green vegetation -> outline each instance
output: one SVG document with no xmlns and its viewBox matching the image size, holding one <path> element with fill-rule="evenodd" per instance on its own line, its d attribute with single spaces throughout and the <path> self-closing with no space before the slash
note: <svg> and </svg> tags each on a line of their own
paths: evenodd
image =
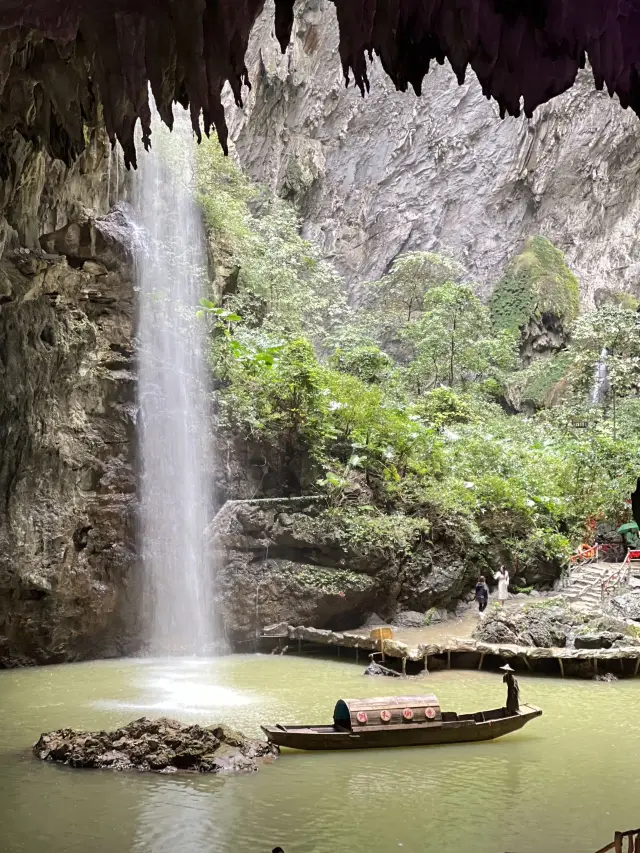
<svg viewBox="0 0 640 853">
<path fill-rule="evenodd" d="M 516 331 L 527 325 L 531 319 L 538 318 L 548 312 L 568 324 L 575 319 L 579 310 L 579 284 L 577 278 L 566 265 L 563 254 L 544 237 L 533 237 L 527 241 L 524 251 L 509 264 L 502 278 L 497 285 L 491 300 L 491 314 L 495 328 Z"/>
<path fill-rule="evenodd" d="M 360 591 L 367 591 L 375 581 L 363 574 L 340 569 L 326 570 L 318 568 L 312 570 L 306 569 L 289 571 L 291 580 L 306 587 L 321 591 L 325 594 L 336 595 L 343 595 L 347 592 Z"/>
<path fill-rule="evenodd" d="M 435 536 L 482 571 L 504 560 L 522 577 L 535 578 L 537 566 L 552 564 L 558 570 L 577 543 L 583 540 L 589 517 L 625 518 L 625 502 L 640 471 L 640 400 L 640 336 L 636 311 L 618 304 L 578 316 L 578 281 L 565 264 L 562 253 L 540 236 L 528 241 L 524 252 L 509 264 L 487 308 L 454 260 L 430 252 L 401 256 L 383 280 L 361 286 L 362 310 L 349 309 L 339 276 L 300 235 L 294 210 L 253 186 L 211 143 L 202 147 L 199 185 L 208 229 L 217 291 L 215 300 L 204 301 L 200 315 L 211 329 L 211 362 L 219 427 L 261 457 L 285 494 L 319 491 L 327 495 L 328 509 L 306 520 L 310 533 L 326 530 L 351 553 L 408 552 Z M 548 311 L 565 323 L 573 338 L 561 353 L 545 355 L 524 370 L 518 354 L 521 327 Z M 594 370 L 604 346 L 607 350 L 612 400 L 597 409 L 588 404 Z M 528 415 L 515 413 L 506 401 L 516 398 L 527 404 Z"/>
<path fill-rule="evenodd" d="M 299 235 L 299 221 L 293 207 L 278 199 L 274 199 L 248 180 L 229 158 L 223 156 L 216 140 L 204 140 L 198 151 L 197 189 L 208 229 L 211 260 L 216 272 L 216 280 L 227 308 L 241 315 L 246 326 L 277 335 L 296 334 L 303 331 L 317 343 L 327 332 L 344 309 L 345 301 L 340 278 L 330 265 L 322 260 L 318 249 Z"/>
</svg>

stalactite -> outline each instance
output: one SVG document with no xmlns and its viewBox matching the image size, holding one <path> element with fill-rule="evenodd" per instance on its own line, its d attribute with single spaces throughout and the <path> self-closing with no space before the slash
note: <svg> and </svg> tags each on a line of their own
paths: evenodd
<svg viewBox="0 0 640 853">
<path fill-rule="evenodd" d="M 171 126 L 173 101 L 190 107 L 195 133 L 215 128 L 224 147 L 227 133 L 220 93 L 228 80 L 239 104 L 243 85 L 249 83 L 244 58 L 252 25 L 264 7 L 264 0 L 99 0 L 25 0 L 0 0 L 0 103 L 4 128 L 40 142 L 53 154 L 70 163 L 84 147 L 84 124 L 99 120 L 101 110 L 110 138 L 121 143 L 127 164 L 136 164 L 134 129 L 139 119 L 145 146 L 150 140 L 149 82 L 163 120 Z M 340 53 L 346 78 L 352 78 L 364 94 L 368 87 L 366 56 L 376 55 L 398 89 L 413 88 L 418 94 L 432 62 L 449 61 L 460 83 L 472 67 L 486 96 L 495 99 L 502 115 L 532 114 L 536 107 L 572 86 L 579 68 L 590 61 L 596 86 L 618 96 L 622 105 L 640 113 L 640 0 L 334 0 L 340 25 Z M 294 0 L 276 0 L 276 34 L 284 50 L 290 38 Z"/>
</svg>

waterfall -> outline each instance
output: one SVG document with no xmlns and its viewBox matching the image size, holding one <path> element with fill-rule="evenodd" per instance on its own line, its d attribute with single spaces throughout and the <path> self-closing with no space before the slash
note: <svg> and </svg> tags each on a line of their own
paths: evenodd
<svg viewBox="0 0 640 853">
<path fill-rule="evenodd" d="M 595 367 L 594 376 L 594 382 L 591 395 L 591 400 L 592 404 L 597 405 L 603 402 L 609 389 L 609 375 L 607 362 L 608 352 L 607 348 L 603 347 L 600 354 L 599 359 Z"/>
<path fill-rule="evenodd" d="M 212 460 L 209 439 L 206 346 L 203 325 L 195 315 L 204 290 L 207 268 L 200 214 L 192 193 L 195 175 L 195 144 L 186 116 L 178 117 L 172 135 L 155 120 L 153 152 L 141 155 L 139 171 L 135 177 L 135 205 L 138 217 L 137 244 L 137 281 L 139 293 L 138 334 L 139 379 L 138 392 L 140 467 L 139 543 L 144 577 L 142 620 L 151 651 L 174 654 L 203 653 L 214 638 L 212 580 L 203 547 L 203 531 L 210 520 L 212 504 L 207 469 Z"/>
</svg>

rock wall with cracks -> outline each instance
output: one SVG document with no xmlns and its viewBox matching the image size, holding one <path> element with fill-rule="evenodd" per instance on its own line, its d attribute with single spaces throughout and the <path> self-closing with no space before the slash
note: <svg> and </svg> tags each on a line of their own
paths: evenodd
<svg viewBox="0 0 640 853">
<path fill-rule="evenodd" d="M 335 517 L 327 514 L 325 504 L 318 498 L 276 499 L 229 501 L 211 523 L 207 536 L 210 560 L 217 566 L 216 592 L 218 613 L 227 638 L 237 649 L 245 649 L 256 643 L 264 626 L 280 622 L 336 630 L 350 629 L 361 625 L 372 611 L 389 620 L 409 610 L 425 613 L 432 608 L 454 608 L 458 600 L 470 589 L 477 576 L 476 560 L 462 553 L 448 530 L 435 524 L 428 539 L 417 533 L 411 549 L 403 550 L 381 536 L 377 541 L 356 541 L 343 535 Z"/>
<path fill-rule="evenodd" d="M 486 100 L 472 75 L 459 87 L 449 66 L 435 68 L 424 80 L 422 97 L 396 92 L 377 61 L 368 69 L 372 92 L 363 100 L 355 87 L 345 89 L 338 47 L 339 36 L 334 4 L 328 0 L 304 0 L 297 5 L 292 44 L 284 58 L 271 31 L 271 3 L 254 29 L 248 55 L 249 75 L 256 82 L 241 111 L 227 101 L 230 129 L 241 161 L 253 176 L 299 204 L 306 236 L 318 243 L 353 283 L 381 276 L 399 253 L 412 250 L 451 250 L 487 293 L 510 257 L 521 250 L 525 237 L 541 233 L 561 248 L 581 280 L 583 300 L 589 304 L 598 288 L 621 288 L 640 292 L 640 181 L 640 135 L 637 117 L 594 89 L 591 71 L 581 71 L 574 88 L 538 109 L 532 118 L 499 118 L 498 106 Z"/>
<path fill-rule="evenodd" d="M 135 572 L 134 532 L 134 402 L 132 281 L 126 248 L 127 226 L 121 211 L 105 213 L 118 192 L 118 170 L 100 133 L 70 170 L 19 138 L 13 142 L 10 179 L 3 183 L 1 230 L 4 255 L 0 261 L 0 666 L 52 662 L 123 653 L 132 639 Z"/>
</svg>

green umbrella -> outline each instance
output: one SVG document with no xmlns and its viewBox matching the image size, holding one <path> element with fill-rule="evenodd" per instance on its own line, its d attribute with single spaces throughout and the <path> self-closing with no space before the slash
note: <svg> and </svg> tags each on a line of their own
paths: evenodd
<svg viewBox="0 0 640 853">
<path fill-rule="evenodd" d="M 636 522 L 633 522 L 624 524 L 619 528 L 617 532 L 621 534 L 632 531 L 638 533 L 640 530 Z"/>
</svg>

